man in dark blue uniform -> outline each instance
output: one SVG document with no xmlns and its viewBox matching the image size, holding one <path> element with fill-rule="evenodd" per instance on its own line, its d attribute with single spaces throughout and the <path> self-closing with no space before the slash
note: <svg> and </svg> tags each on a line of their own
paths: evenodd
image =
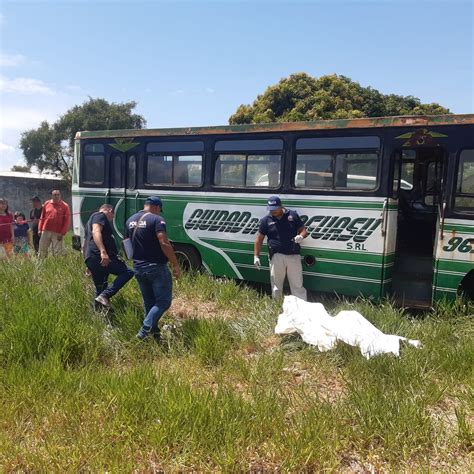
<svg viewBox="0 0 474 474">
<path fill-rule="evenodd" d="M 261 265 L 259 257 L 263 241 L 266 236 L 268 240 L 272 294 L 273 298 L 278 298 L 282 296 L 285 276 L 287 276 L 290 286 L 291 294 L 306 301 L 307 293 L 303 285 L 303 280 L 300 250 L 300 243 L 308 234 L 297 212 L 284 208 L 278 196 L 273 196 L 268 199 L 267 206 L 268 214 L 261 219 L 259 228 L 254 245 L 254 265 L 259 269 Z"/>
<path fill-rule="evenodd" d="M 130 217 L 126 224 L 126 233 L 132 244 L 134 265 L 136 278 L 139 284 L 144 302 L 145 314 L 142 327 L 136 336 L 142 340 L 151 335 L 158 341 L 160 337 L 158 322 L 166 310 L 170 307 L 172 299 L 172 278 L 167 263 L 171 263 L 174 277 L 179 279 L 180 271 L 176 257 L 172 246 L 168 239 L 166 231 L 166 223 L 160 215 L 162 208 L 162 200 L 156 196 L 146 198 L 144 209 Z"/>
<path fill-rule="evenodd" d="M 87 267 L 91 273 L 96 290 L 96 295 L 95 302 L 104 307 L 110 307 L 110 298 L 118 292 L 133 276 L 134 272 L 119 258 L 111 224 L 114 214 L 113 206 L 109 204 L 103 204 L 100 208 L 98 212 L 93 213 L 86 224 L 84 254 L 85 262 Z M 108 283 L 108 278 L 110 274 L 118 276 L 109 287 Z"/>
</svg>

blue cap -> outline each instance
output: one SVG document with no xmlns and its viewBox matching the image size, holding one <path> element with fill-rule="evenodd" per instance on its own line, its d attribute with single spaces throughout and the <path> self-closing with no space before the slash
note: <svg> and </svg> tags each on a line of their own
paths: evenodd
<svg viewBox="0 0 474 474">
<path fill-rule="evenodd" d="M 267 204 L 267 210 L 269 211 L 273 211 L 277 210 L 282 207 L 281 201 L 279 197 L 277 196 L 272 196 L 268 199 Z"/>
<path fill-rule="evenodd" d="M 147 204 L 163 207 L 162 204 L 160 197 L 156 196 L 150 196 L 146 198 L 145 203 L 146 204 Z"/>
</svg>

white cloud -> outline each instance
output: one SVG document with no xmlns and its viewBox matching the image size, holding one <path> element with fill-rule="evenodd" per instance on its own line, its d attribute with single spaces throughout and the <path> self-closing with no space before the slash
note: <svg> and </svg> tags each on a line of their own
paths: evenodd
<svg viewBox="0 0 474 474">
<path fill-rule="evenodd" d="M 20 150 L 16 149 L 14 146 L 7 144 L 3 142 L 0 142 L 0 171 L 6 171 L 10 170 L 12 166 L 17 165 L 25 165 L 24 160 Z"/>
<path fill-rule="evenodd" d="M 179 89 L 175 90 L 171 93 L 174 95 L 181 95 L 185 93 L 186 92 L 182 89 Z"/>
<path fill-rule="evenodd" d="M 5 53 L 0 53 L 0 67 L 16 67 L 21 65 L 25 63 L 26 61 L 26 57 L 20 54 L 13 54 L 13 55 Z"/>
<path fill-rule="evenodd" d="M 56 114 L 49 112 L 45 113 L 41 108 L 36 108 L 22 107 L 6 105 L 2 105 L 2 112 L 0 118 L 0 130 L 8 129 L 11 130 L 24 130 L 36 127 L 44 120 L 53 121 L 56 119 Z"/>
<path fill-rule="evenodd" d="M 29 78 L 21 78 L 9 79 L 5 77 L 0 77 L 0 92 L 9 93 L 14 93 L 26 95 L 33 95 L 37 94 L 44 95 L 55 95 L 55 91 L 50 88 L 42 81 L 37 79 Z"/>
<path fill-rule="evenodd" d="M 211 88 L 206 88 L 205 90 L 206 92 L 211 94 L 215 92 L 215 89 Z"/>
<path fill-rule="evenodd" d="M 13 146 L 0 142 L 0 153 L 13 153 L 15 152 L 15 148 Z"/>
</svg>

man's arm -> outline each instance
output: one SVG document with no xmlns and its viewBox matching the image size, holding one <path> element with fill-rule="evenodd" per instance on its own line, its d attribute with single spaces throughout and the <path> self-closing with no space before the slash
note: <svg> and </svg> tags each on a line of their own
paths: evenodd
<svg viewBox="0 0 474 474">
<path fill-rule="evenodd" d="M 66 203 L 63 207 L 64 216 L 63 217 L 63 223 L 60 234 L 63 236 L 68 232 L 70 223 L 70 219 L 71 215 L 70 214 L 70 209 L 69 207 Z"/>
<path fill-rule="evenodd" d="M 38 234 L 41 234 L 43 231 L 45 223 L 46 217 L 46 202 L 45 205 L 43 205 L 40 216 L 38 226 Z"/>
<path fill-rule="evenodd" d="M 163 252 L 171 263 L 173 270 L 173 276 L 178 279 L 180 275 L 180 270 L 177 259 L 172 246 L 168 239 L 166 232 L 161 231 L 156 234 Z"/>
<path fill-rule="evenodd" d="M 265 237 L 265 235 L 259 232 L 257 232 L 256 238 L 254 244 L 254 257 L 259 257 L 261 250 L 262 245 Z"/>
<path fill-rule="evenodd" d="M 92 226 L 92 234 L 93 240 L 100 252 L 101 260 L 101 266 L 106 267 L 110 264 L 110 259 L 106 251 L 105 247 L 103 243 L 102 234 L 102 225 L 95 222 Z"/>
<path fill-rule="evenodd" d="M 306 238 L 308 236 L 308 232 L 306 228 L 303 226 L 297 230 L 298 235 L 302 236 L 302 238 Z"/>
<path fill-rule="evenodd" d="M 257 233 L 256 238 L 254 244 L 254 264 L 258 270 L 261 268 L 261 263 L 259 257 L 263 241 L 265 237 L 264 233 L 258 232 Z"/>
</svg>

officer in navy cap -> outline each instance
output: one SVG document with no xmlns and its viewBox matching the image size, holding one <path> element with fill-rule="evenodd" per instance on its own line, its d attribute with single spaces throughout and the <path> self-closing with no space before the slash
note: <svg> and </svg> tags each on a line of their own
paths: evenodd
<svg viewBox="0 0 474 474">
<path fill-rule="evenodd" d="M 285 276 L 287 276 L 290 286 L 291 294 L 306 301 L 307 293 L 303 285 L 303 278 L 300 251 L 300 243 L 308 234 L 297 212 L 284 208 L 278 196 L 271 196 L 267 202 L 268 214 L 261 219 L 254 245 L 254 265 L 260 270 L 261 265 L 259 256 L 263 242 L 266 236 L 269 251 L 270 275 L 273 298 L 278 298 L 282 296 Z"/>
<path fill-rule="evenodd" d="M 157 196 L 150 196 L 145 201 L 144 209 L 130 217 L 126 224 L 126 233 L 132 244 L 135 275 L 140 287 L 144 304 L 144 318 L 142 326 L 136 337 L 141 340 L 151 336 L 159 342 L 160 337 L 159 320 L 172 303 L 172 277 L 167 263 L 171 263 L 173 276 L 179 279 L 180 271 L 174 250 L 168 239 L 166 229 L 166 222 L 160 214 L 163 208 L 162 200 Z"/>
</svg>

